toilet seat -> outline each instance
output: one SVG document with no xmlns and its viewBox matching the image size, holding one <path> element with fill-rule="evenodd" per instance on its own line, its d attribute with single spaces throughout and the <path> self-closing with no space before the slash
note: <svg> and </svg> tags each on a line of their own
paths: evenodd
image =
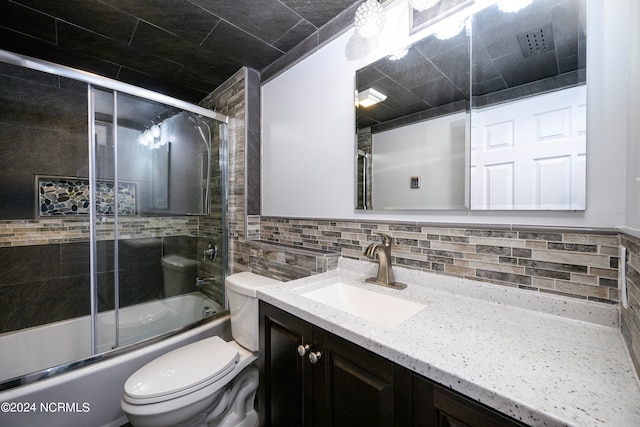
<svg viewBox="0 0 640 427">
<path fill-rule="evenodd" d="M 131 404 L 148 404 L 166 401 L 195 392 L 216 382 L 233 372 L 241 356 L 236 347 L 216 336 L 187 345 L 172 351 L 152 361 L 135 372 L 125 383 L 123 399 Z"/>
</svg>

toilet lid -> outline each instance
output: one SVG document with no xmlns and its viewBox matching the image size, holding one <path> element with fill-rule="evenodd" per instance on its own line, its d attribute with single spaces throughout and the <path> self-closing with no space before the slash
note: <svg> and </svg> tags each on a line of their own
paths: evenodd
<svg viewBox="0 0 640 427">
<path fill-rule="evenodd" d="M 235 348 L 220 338 L 215 336 L 182 347 L 165 354 L 145 365 L 128 378 L 123 389 L 127 395 L 135 399 L 146 399 L 174 394 L 201 384 L 209 384 L 226 375 L 233 370 L 239 359 L 239 353 Z"/>
</svg>

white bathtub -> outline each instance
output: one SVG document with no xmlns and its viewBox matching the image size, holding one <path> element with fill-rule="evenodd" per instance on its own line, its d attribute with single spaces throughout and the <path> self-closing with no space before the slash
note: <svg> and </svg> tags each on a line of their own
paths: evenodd
<svg viewBox="0 0 640 427">
<path fill-rule="evenodd" d="M 15 332 L 0 334 L 0 383 L 11 378 L 85 358 L 91 355 L 91 322 L 89 316 L 77 318 L 25 329 Z M 214 312 L 219 312 L 223 309 L 219 304 L 207 298 L 203 294 L 195 292 L 167 299 L 140 304 L 121 309 L 119 315 L 120 334 L 119 339 L 119 347 L 152 337 L 195 322 L 203 318 L 203 311 L 207 307 L 212 308 Z M 98 352 L 102 353 L 111 349 L 115 343 L 114 310 L 98 314 Z"/>
<path fill-rule="evenodd" d="M 168 338 L 115 356 L 106 354 L 104 360 L 82 366 L 69 371 L 0 392 L 0 427 L 37 425 L 58 426 L 120 426 L 128 421 L 119 407 L 124 382 L 137 369 L 162 354 L 195 341 L 216 335 L 226 340 L 231 339 L 229 316 L 224 316 Z M 0 367 L 7 378 L 62 364 L 89 356 L 87 342 L 89 338 L 88 325 L 88 319 L 75 319 L 0 336 Z M 197 294 L 189 294 L 167 300 L 132 306 L 125 316 L 121 312 L 121 318 L 128 327 L 122 333 L 122 340 L 135 340 L 143 335 L 153 336 L 193 322 L 201 317 L 204 306 L 211 306 L 212 301 L 201 297 Z M 113 325 L 113 313 L 106 313 L 99 320 L 99 327 Z M 151 325 L 146 335 L 133 325 L 137 323 L 139 327 Z"/>
</svg>

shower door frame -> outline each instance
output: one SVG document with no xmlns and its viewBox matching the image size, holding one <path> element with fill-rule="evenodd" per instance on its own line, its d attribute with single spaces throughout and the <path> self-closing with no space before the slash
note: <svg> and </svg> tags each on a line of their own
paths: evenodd
<svg viewBox="0 0 640 427">
<path fill-rule="evenodd" d="M 117 101 L 117 93 L 124 93 L 177 108 L 215 120 L 219 122 L 221 143 L 220 148 L 220 165 L 222 177 L 227 177 L 228 169 L 227 125 L 230 119 L 226 116 L 206 108 L 140 87 L 69 67 L 11 52 L 0 49 L 0 62 L 76 80 L 87 84 L 88 131 L 89 157 L 89 180 L 92 187 L 90 194 L 95 195 L 95 120 L 93 94 L 94 87 L 112 90 L 114 94 L 114 102 Z M 90 271 L 91 293 L 90 297 L 91 335 L 91 349 L 93 358 L 100 354 L 97 348 L 97 317 L 98 313 L 97 296 L 97 274 L 96 225 L 97 217 L 94 204 L 89 214 L 90 230 Z M 228 236 L 227 221 L 227 200 L 226 195 L 228 190 L 227 179 L 222 179 L 222 247 L 223 251 L 222 268 L 222 280 L 223 282 L 228 272 L 227 241 Z M 68 364 L 76 366 L 79 362 Z M 119 329 L 116 322 L 116 334 Z M 114 122 L 118 121 L 114 114 Z M 60 373 L 67 369 L 60 369 Z M 134 343 L 131 347 L 137 347 Z"/>
</svg>

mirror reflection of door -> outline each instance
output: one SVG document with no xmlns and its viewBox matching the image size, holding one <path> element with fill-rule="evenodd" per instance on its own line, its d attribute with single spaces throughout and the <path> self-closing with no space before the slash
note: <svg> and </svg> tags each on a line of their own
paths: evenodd
<svg viewBox="0 0 640 427">
<path fill-rule="evenodd" d="M 487 7 L 461 22 L 448 18 L 449 25 L 457 30 L 443 34 L 432 34 L 408 47 L 404 57 L 386 57 L 357 71 L 356 78 L 358 149 L 369 155 L 368 180 L 356 180 L 357 209 L 429 209 L 570 210 L 585 210 L 586 162 L 586 29 L 584 0 L 535 0 L 518 10 L 504 9 L 500 3 Z M 465 134 L 443 132 L 437 122 L 456 119 L 457 114 L 466 120 Z M 457 162 L 443 154 L 448 151 L 437 147 L 458 147 L 461 140 L 465 143 L 462 153 L 465 161 Z M 457 195 L 448 202 L 432 197 L 440 189 L 451 189 Z M 371 106 L 362 106 L 368 90 L 381 101 Z M 413 176 L 422 176 L 420 189 L 410 187 L 410 181 Z M 363 194 L 370 194 L 370 200 L 362 203 Z M 415 143 L 422 138 L 424 147 Z M 362 184 L 370 186 L 364 193 Z M 408 133 L 410 129 L 423 134 Z"/>
</svg>

